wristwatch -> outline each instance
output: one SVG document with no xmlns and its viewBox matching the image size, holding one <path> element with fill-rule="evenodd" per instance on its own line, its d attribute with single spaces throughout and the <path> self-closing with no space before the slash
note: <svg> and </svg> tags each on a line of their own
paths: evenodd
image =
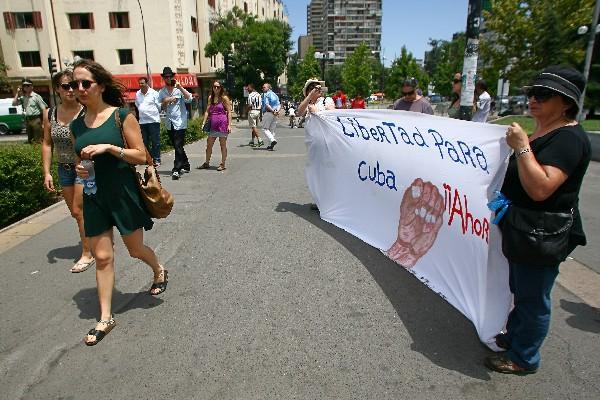
<svg viewBox="0 0 600 400">
<path fill-rule="evenodd" d="M 527 147 L 523 148 L 514 154 L 517 159 L 518 158 L 523 155 L 531 152 L 531 148 L 529 147 Z"/>
</svg>

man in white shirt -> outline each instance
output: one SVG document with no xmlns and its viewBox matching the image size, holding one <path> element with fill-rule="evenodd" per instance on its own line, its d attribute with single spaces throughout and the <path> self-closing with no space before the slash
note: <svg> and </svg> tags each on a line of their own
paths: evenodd
<svg viewBox="0 0 600 400">
<path fill-rule="evenodd" d="M 136 92 L 135 103 L 138 110 L 139 118 L 139 122 L 143 139 L 145 145 L 152 157 L 156 166 L 160 166 L 161 161 L 160 148 L 160 109 L 161 105 L 158 96 L 158 92 L 148 86 L 148 81 L 146 77 L 141 77 L 138 81 L 140 89 Z"/>
<path fill-rule="evenodd" d="M 487 85 L 484 80 L 480 80 L 476 83 L 475 92 L 477 96 L 476 106 L 476 110 L 472 117 L 472 121 L 477 122 L 481 122 L 486 123 L 489 115 L 491 107 L 491 97 L 487 91 Z"/>
<path fill-rule="evenodd" d="M 251 128 L 252 134 L 251 141 L 249 142 L 249 146 L 254 147 L 259 147 L 265 144 L 260 138 L 258 128 L 259 120 L 261 116 L 262 101 L 262 97 L 255 89 L 254 85 L 250 83 L 246 86 L 249 94 L 247 101 L 248 121 Z M 256 137 L 256 145 L 254 140 Z"/>
</svg>

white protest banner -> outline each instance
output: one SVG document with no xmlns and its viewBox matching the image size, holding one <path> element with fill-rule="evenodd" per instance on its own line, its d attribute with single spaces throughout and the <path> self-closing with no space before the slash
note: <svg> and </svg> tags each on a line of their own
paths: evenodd
<svg viewBox="0 0 600 400">
<path fill-rule="evenodd" d="M 511 304 L 507 262 L 501 251 L 501 239 L 499 229 L 491 223 L 492 215 L 486 204 L 502 186 L 510 149 L 505 142 L 506 127 L 457 120 L 410 112 L 386 110 L 336 110 L 310 115 L 306 127 L 307 158 L 306 177 L 313 198 L 320 210 L 321 218 L 345 230 L 384 252 L 387 256 L 402 265 L 472 321 L 482 342 L 490 344 L 503 327 Z"/>
</svg>

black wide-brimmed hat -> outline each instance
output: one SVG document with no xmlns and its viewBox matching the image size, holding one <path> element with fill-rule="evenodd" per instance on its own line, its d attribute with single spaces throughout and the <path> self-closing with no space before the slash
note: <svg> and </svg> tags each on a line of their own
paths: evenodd
<svg viewBox="0 0 600 400">
<path fill-rule="evenodd" d="M 163 68 L 163 72 L 162 72 L 161 76 L 168 76 L 166 75 L 174 76 L 176 75 L 172 70 L 170 67 L 167 66 Z"/>
<path fill-rule="evenodd" d="M 572 67 L 564 65 L 557 65 L 548 67 L 535 77 L 531 85 L 525 87 L 522 89 L 527 90 L 533 87 L 542 87 L 550 89 L 574 101 L 578 106 L 585 86 L 585 78 L 579 71 Z"/>
</svg>

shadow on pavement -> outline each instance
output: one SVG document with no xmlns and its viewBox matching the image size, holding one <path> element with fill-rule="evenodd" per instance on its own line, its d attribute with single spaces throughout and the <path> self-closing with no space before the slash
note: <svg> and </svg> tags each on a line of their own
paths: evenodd
<svg viewBox="0 0 600 400">
<path fill-rule="evenodd" d="M 317 227 L 330 236 L 352 253 L 364 265 L 388 298 L 412 339 L 411 349 L 420 353 L 436 365 L 481 380 L 490 380 L 489 374 L 483 364 L 483 358 L 491 353 L 480 342 L 473 326 L 468 320 L 448 303 L 424 285 L 410 273 L 383 255 L 380 251 L 341 229 L 320 219 L 318 212 L 310 209 L 310 204 L 301 204 L 282 202 L 276 208 L 276 212 L 291 212 Z"/>
<path fill-rule="evenodd" d="M 149 309 L 158 306 L 164 302 L 162 299 L 149 295 L 147 291 L 132 293 L 125 293 L 121 292 L 116 288 L 113 293 L 112 306 L 114 314 L 121 314 L 134 309 Z M 99 306 L 97 294 L 97 289 L 94 287 L 80 290 L 72 297 L 80 311 L 79 318 L 84 319 L 99 318 Z"/>
<path fill-rule="evenodd" d="M 81 255 L 81 245 L 80 241 L 78 245 L 62 247 L 50 250 L 47 254 L 48 263 L 53 264 L 57 262 L 57 259 L 69 259 L 75 262 L 78 260 Z"/>
<path fill-rule="evenodd" d="M 584 303 L 580 303 L 572 302 L 561 298 L 560 303 L 562 309 L 572 314 L 573 314 L 566 319 L 567 324 L 573 328 L 588 332 L 600 334 L 600 309 L 591 306 Z"/>
</svg>

